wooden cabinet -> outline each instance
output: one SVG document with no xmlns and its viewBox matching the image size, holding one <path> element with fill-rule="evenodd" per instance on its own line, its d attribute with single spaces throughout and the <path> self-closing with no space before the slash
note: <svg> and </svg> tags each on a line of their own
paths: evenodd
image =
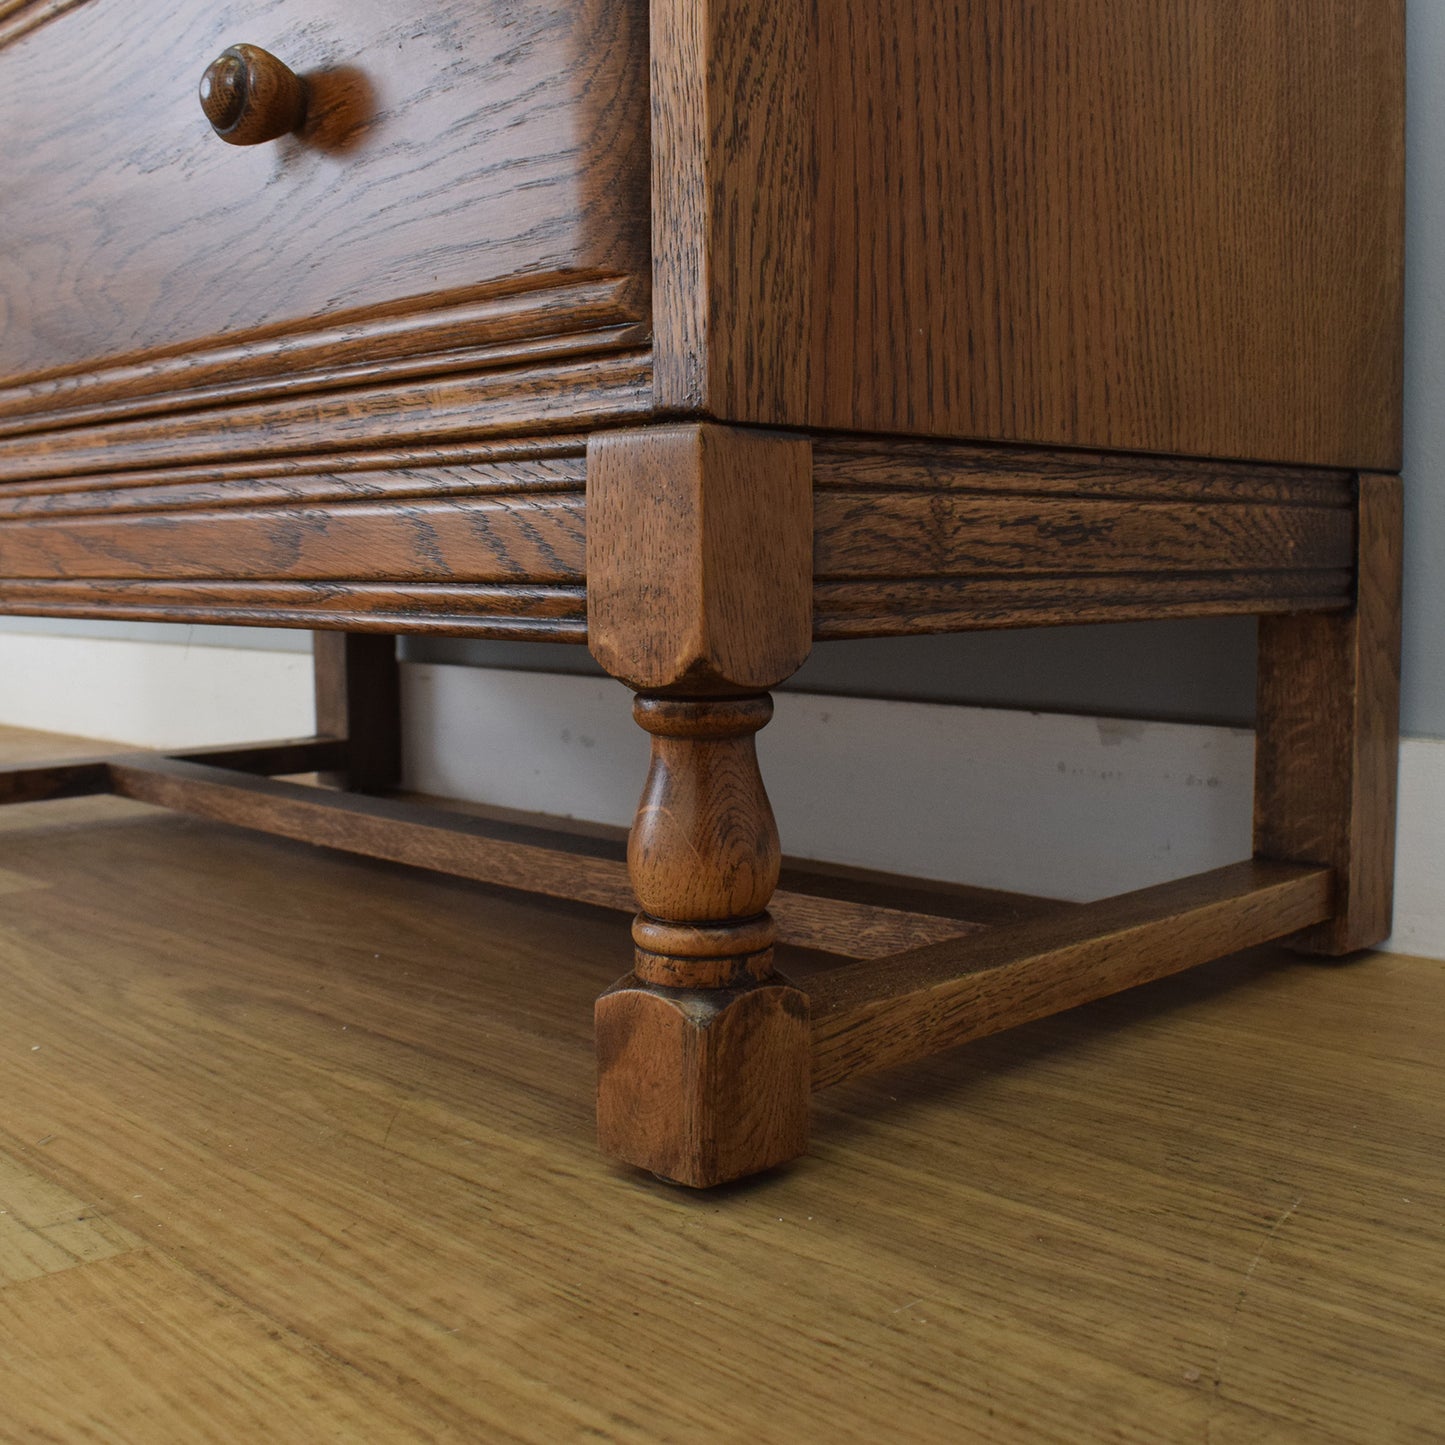
<svg viewBox="0 0 1445 1445">
<path fill-rule="evenodd" d="M 415 631 L 584 643 L 634 690 L 655 750 L 630 862 L 548 837 L 404 822 L 392 804 L 347 798 L 333 812 L 262 775 L 298 761 L 294 749 L 17 774 L 4 797 L 106 786 L 251 824 L 628 908 L 639 897 L 635 974 L 598 1005 L 604 1142 L 623 1158 L 698 1184 L 778 1163 L 802 1147 L 809 1087 L 1146 977 L 1285 932 L 1335 951 L 1378 941 L 1388 929 L 1397 650 L 1401 331 L 1403 5 L 1397 0 L 913 0 L 885 8 L 862 0 L 440 0 L 426 6 L 310 0 L 124 5 L 118 0 L 0 0 L 0 612 L 298 625 L 351 634 L 320 649 L 327 702 L 309 762 L 376 789 L 395 779 L 395 677 L 387 637 Z M 791 674 L 815 639 L 1224 613 L 1267 618 L 1262 652 L 1259 859 L 1217 880 L 1076 920 L 1067 935 L 988 935 L 855 898 L 774 895 L 780 849 L 752 752 L 768 689 Z M 879 937 L 923 946 L 802 991 L 772 971 L 776 930 L 792 941 L 862 957 Z M 223 128 L 290 95 L 296 110 L 245 121 L 260 144 L 219 140 L 196 94 L 209 64 L 239 43 L 275 58 L 211 70 L 206 103 Z"/>
</svg>

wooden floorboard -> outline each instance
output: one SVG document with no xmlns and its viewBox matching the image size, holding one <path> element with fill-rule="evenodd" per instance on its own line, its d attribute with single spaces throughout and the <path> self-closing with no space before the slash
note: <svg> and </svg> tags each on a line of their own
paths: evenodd
<svg viewBox="0 0 1445 1445">
<path fill-rule="evenodd" d="M 1388 956 L 1324 966 L 1261 950 L 829 1092 L 816 1103 L 813 1154 L 795 1167 L 729 1191 L 687 1194 L 600 1162 L 591 1135 L 590 1003 L 626 964 L 618 915 L 506 893 L 98 798 L 0 809 L 0 1374 L 0 1438 L 27 1442 L 816 1441 L 1438 1442 L 1445 1413 L 1445 964 Z M 0 733 L 0 759 L 20 758 L 34 741 Z"/>
</svg>

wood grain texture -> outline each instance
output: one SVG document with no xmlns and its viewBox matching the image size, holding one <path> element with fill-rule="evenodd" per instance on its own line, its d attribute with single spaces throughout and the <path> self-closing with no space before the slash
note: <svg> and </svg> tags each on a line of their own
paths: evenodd
<svg viewBox="0 0 1445 1445">
<path fill-rule="evenodd" d="M 4 46 L 86 1 L 82 0 L 4 0 L 0 5 L 0 47 Z"/>
<path fill-rule="evenodd" d="M 0 527 L 0 574 L 10 579 L 81 578 L 307 581 L 400 581 L 581 583 L 584 573 L 585 521 L 582 497 L 563 494 L 300 506 L 25 520 Z"/>
<path fill-rule="evenodd" d="M 36 1227 L 125 1231 L 135 1249 L 0 1288 L 5 1426 L 18 1440 L 407 1445 L 716 1439 L 719 1423 L 752 1441 L 853 1437 L 934 1445 L 1155 1445 L 1175 1441 L 1436 1445 L 1445 1399 L 1439 1364 L 1445 1280 L 1438 1221 L 1445 1208 L 1445 969 L 1398 955 L 1322 970 L 1274 950 L 1219 963 L 816 1097 L 810 1162 L 717 1197 L 654 1186 L 599 1165 L 591 1116 L 590 1000 L 618 969 L 617 919 L 312 850 L 107 799 L 5 810 L 4 867 L 44 885 L 5 897 L 0 925 L 0 1065 L 7 1206 Z M 639 1341 L 661 1341 L 666 1370 L 640 1365 Z"/>
<path fill-rule="evenodd" d="M 124 0 L 93 0 L 6 49 L 0 83 L 0 130 L 8 138 L 0 178 L 7 201 L 0 223 L 0 292 L 6 312 L 0 376 L 22 377 L 184 341 L 208 338 L 525 275 L 647 273 L 647 16 L 641 3 L 516 5 L 512 0 L 440 0 L 422 24 L 379 0 L 318 0 L 302 14 L 278 0 L 219 6 L 192 0 L 171 7 L 165 25 L 138 25 Z M 296 137 L 243 151 L 227 147 L 213 136 L 196 102 L 196 85 L 209 60 L 239 37 L 270 50 L 304 77 L 311 95 L 308 123 Z"/>
<path fill-rule="evenodd" d="M 1244 573 L 1349 569 L 1353 555 L 1354 525 L 1349 509 L 1238 503 L 1090 500 L 1052 498 L 832 492 L 819 497 L 815 509 L 814 573 L 820 581 L 907 576 L 1017 577 L 1021 574 L 1121 574 L 1132 579 L 1156 573 Z"/>
<path fill-rule="evenodd" d="M 796 635 L 767 666 L 722 656 L 721 636 L 743 653 L 779 621 L 777 579 L 796 573 L 812 506 L 813 634 L 827 638 L 1162 617 L 1294 612 L 1347 607 L 1352 595 L 1354 475 L 1336 471 L 880 439 L 815 438 L 811 505 L 797 439 L 787 438 L 776 469 L 755 434 L 717 428 L 664 427 L 595 437 L 590 497 L 592 549 L 616 559 L 593 566 L 593 636 L 652 651 L 646 678 L 675 677 L 699 648 L 720 650 L 703 671 L 732 666 L 749 685 L 795 663 L 803 624 L 789 600 Z M 579 642 L 584 438 L 543 436 L 251 460 L 15 482 L 0 490 L 0 557 L 17 561 L 0 592 L 0 609 L 104 607 L 104 615 L 176 618 L 195 605 L 195 620 L 261 620 L 269 601 L 263 591 L 176 590 L 168 581 L 149 598 L 131 581 L 152 566 L 199 575 L 218 554 L 252 571 L 275 580 L 276 619 L 306 625 L 322 610 L 339 626 L 383 627 L 367 614 L 417 616 L 420 627 L 482 636 L 541 635 Z M 435 578 L 458 563 L 527 578 L 498 593 L 378 594 L 362 569 Z M 330 571 L 325 591 L 297 594 L 286 568 Z M 71 580 L 42 590 L 19 577 L 24 569 Z M 470 527 L 488 532 L 487 548 L 472 547 Z M 426 533 L 434 517 L 445 519 L 439 543 Z M 17 522 L 45 522 L 41 530 L 14 530 Z"/>
<path fill-rule="evenodd" d="M 541 364 L 462 377 L 446 377 L 219 408 L 0 439 L 0 483 L 175 465 L 223 464 L 241 457 L 269 457 L 469 441 L 622 423 L 652 411 L 651 364 L 646 352 L 628 352 L 602 358 Z"/>
<path fill-rule="evenodd" d="M 218 405 L 430 375 L 490 369 L 537 359 L 636 346 L 645 341 L 646 294 L 634 277 L 542 278 L 411 298 L 233 335 L 221 344 L 188 341 L 86 370 L 75 370 L 0 389 L 0 436 Z"/>
<path fill-rule="evenodd" d="M 721 420 L 873 432 L 964 437 L 1392 470 L 1399 465 L 1403 246 L 1403 4 L 1398 0 L 1267 0 L 1244 7 L 1213 0 L 1170 8 L 1071 0 L 1038 11 L 1003 0 L 925 0 L 883 9 L 870 0 L 789 1 L 746 11 L 731 40 L 710 40 L 721 6 L 683 6 L 682 38 L 663 54 L 713 51 L 713 65 L 654 72 L 654 174 L 668 175 L 680 154 L 688 181 L 656 188 L 657 236 L 690 241 L 676 256 L 657 245 L 658 374 L 669 405 L 691 405 Z M 696 292 L 684 324 L 666 326 L 670 289 Z M 747 19 L 767 9 L 768 31 L 755 35 Z"/>
<path fill-rule="evenodd" d="M 119 759 L 111 765 L 112 785 L 118 795 L 162 807 L 371 857 L 609 907 L 633 907 L 624 867 L 610 848 L 580 844 L 565 851 L 557 849 L 551 836 L 452 813 L 430 815 L 402 802 L 332 792 L 274 780 L 239 776 L 224 770 L 165 757 Z"/>
<path fill-rule="evenodd" d="M 351 634 L 335 632 L 313 633 L 313 675 L 317 734 L 345 739 L 345 766 L 325 779 L 354 792 L 381 793 L 400 786 L 402 770 L 401 682 L 396 637 L 386 634 Z"/>
<path fill-rule="evenodd" d="M 809 292 L 805 284 L 811 240 L 813 139 L 803 122 L 811 107 L 817 47 L 808 5 L 792 0 L 650 0 L 653 300 L 658 396 L 662 408 L 715 414 L 724 419 L 801 422 L 808 409 Z"/>
<path fill-rule="evenodd" d="M 1162 619 L 1346 610 L 1352 597 L 1353 573 L 1347 568 L 1324 572 L 1263 573 L 1198 577 L 1172 575 L 1081 577 L 1064 576 L 825 583 L 814 588 L 815 637 L 819 640 L 946 633 L 994 628 L 1053 626 Z"/>
<path fill-rule="evenodd" d="M 1366 474 L 1359 479 L 1359 567 L 1356 606 L 1349 614 L 1260 619 L 1255 798 L 1255 847 L 1260 856 L 1326 864 L 1335 870 L 1338 890 L 1334 918 L 1295 941 L 1305 950 L 1337 955 L 1380 943 L 1391 933 L 1398 757 L 1403 499 L 1400 478 Z"/>
<path fill-rule="evenodd" d="M 797 671 L 811 648 L 811 467 L 808 441 L 698 423 L 595 435 L 589 440 L 587 555 L 589 649 L 605 669 L 638 690 L 676 689 L 691 694 L 764 691 Z"/>
<path fill-rule="evenodd" d="M 1210 502 L 1352 507 L 1355 499 L 1354 473 L 1340 469 L 1259 464 L 1117 452 L 991 445 L 984 443 L 824 435 L 814 439 L 814 487 L 822 491 L 1031 496 L 1063 499 L 1187 503 Z"/>
<path fill-rule="evenodd" d="M 772 718 L 773 706 L 768 696 L 700 702 L 643 695 L 636 700 L 633 717 L 651 737 L 650 766 L 628 842 L 629 875 L 641 910 L 633 924 L 636 976 L 643 984 L 684 989 L 732 987 L 766 979 L 771 975 L 775 926 L 766 909 L 779 879 L 782 846 L 757 761 L 754 736 Z"/>
<path fill-rule="evenodd" d="M 235 462 L 213 468 L 119 474 L 50 483 L 16 484 L 0 489 L 0 527 L 13 520 L 90 516 L 109 518 L 125 515 L 355 502 L 388 503 L 407 500 L 474 498 L 497 494 L 523 496 L 581 493 L 585 484 L 585 462 L 561 447 L 555 456 L 536 461 L 525 454 L 515 459 L 446 466 L 352 467 L 350 457 L 294 460 L 288 468 Z"/>
<path fill-rule="evenodd" d="M 76 493 L 104 492 L 99 510 L 124 509 L 129 505 L 124 490 L 191 486 L 212 489 L 193 493 L 198 499 L 223 506 L 236 489 L 229 484 L 275 483 L 278 490 L 257 494 L 262 501 L 289 497 L 284 485 L 293 480 L 303 487 L 307 478 L 348 479 L 327 496 L 354 496 L 353 488 L 370 484 L 371 477 L 351 478 L 354 473 L 376 474 L 376 487 L 386 490 L 388 474 L 401 474 L 407 495 L 452 489 L 474 476 L 479 489 L 539 490 L 560 485 L 569 490 L 585 481 L 585 436 L 563 434 L 400 446 L 317 455 L 283 456 L 224 461 L 201 466 L 118 472 L 103 471 L 80 477 L 9 483 L 0 494 L 8 516 L 46 507 L 45 499 Z M 435 480 L 412 486 L 405 480 L 413 471 Z M 169 495 L 159 490 L 152 498 Z M 184 506 L 188 495 L 179 493 Z"/>
<path fill-rule="evenodd" d="M 704 700 L 641 694 L 633 715 L 651 738 L 650 767 L 628 843 L 628 871 L 640 909 L 633 922 L 634 972 L 597 1001 L 598 1131 L 603 1152 L 677 1183 L 709 1188 L 780 1164 L 801 1154 L 806 1146 L 810 1058 L 806 999 L 774 971 L 775 921 L 767 910 L 779 878 L 782 846 L 759 768 L 753 738 L 773 715 L 768 695 Z"/>
<path fill-rule="evenodd" d="M 587 560 L 589 648 L 607 670 L 640 691 L 634 716 L 652 736 L 650 771 L 629 840 L 629 871 L 641 910 L 634 921 L 635 973 L 596 1004 L 599 1137 L 606 1152 L 678 1182 L 706 1187 L 770 1167 L 800 1154 L 806 1141 L 808 1052 L 805 1001 L 772 970 L 776 927 L 767 910 L 782 859 L 777 831 L 758 767 L 752 735 L 771 717 L 771 700 L 759 692 L 796 671 L 811 647 L 811 450 L 806 440 L 693 424 L 593 437 L 589 442 Z"/>
<path fill-rule="evenodd" d="M 1346 472 L 1112 454 L 828 437 L 814 444 L 814 635 L 831 638 L 1150 618 L 1342 608 L 1352 594 L 1354 478 Z"/>
<path fill-rule="evenodd" d="M 1333 882 L 1329 869 L 1249 862 L 1079 907 L 1064 915 L 986 931 L 970 939 L 923 948 L 883 962 L 848 966 L 809 981 L 813 1025 L 813 1087 L 817 1089 L 913 1060 L 1282 936 L 1330 917 Z"/>
<path fill-rule="evenodd" d="M 705 1189 L 766 1170 L 799 1157 L 807 1147 L 809 1107 L 809 1035 L 806 997 L 777 978 L 743 988 L 659 991 L 625 979 L 598 999 L 595 1015 L 598 1056 L 598 1138 L 603 1154 L 677 1184 Z"/>
<path fill-rule="evenodd" d="M 0 614 L 90 617 L 136 620 L 295 627 L 545 641 L 584 644 L 587 633 L 585 590 L 580 585 L 347 583 L 219 582 L 84 578 L 61 581 L 7 581 L 0 585 Z"/>
</svg>

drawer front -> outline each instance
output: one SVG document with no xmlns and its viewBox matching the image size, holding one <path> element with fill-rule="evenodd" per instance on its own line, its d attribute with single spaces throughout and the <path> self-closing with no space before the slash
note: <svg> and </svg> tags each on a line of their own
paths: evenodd
<svg viewBox="0 0 1445 1445">
<path fill-rule="evenodd" d="M 388 347 L 406 349 L 406 317 L 414 312 L 454 317 L 497 292 L 576 286 L 589 278 L 637 278 L 620 311 L 640 315 L 648 263 L 646 0 L 429 0 L 425 7 L 396 0 L 182 0 L 139 6 L 132 0 L 83 0 L 42 23 L 0 25 L 0 377 L 13 382 L 118 356 L 266 338 L 329 317 L 352 329 L 379 326 Z M 197 85 L 209 61 L 238 41 L 260 46 L 286 62 L 308 86 L 308 117 L 299 132 L 240 148 L 214 135 L 199 106 Z M 278 371 L 287 369 L 286 346 L 271 343 Z M 420 344 L 437 344 L 424 324 Z"/>
</svg>

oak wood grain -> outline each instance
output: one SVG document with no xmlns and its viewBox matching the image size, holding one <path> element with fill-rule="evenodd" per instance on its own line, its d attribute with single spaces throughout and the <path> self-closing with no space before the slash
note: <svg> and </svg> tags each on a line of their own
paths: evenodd
<svg viewBox="0 0 1445 1445">
<path fill-rule="evenodd" d="M 261 457 L 424 445 L 434 442 L 468 441 L 617 424 L 652 412 L 651 366 L 646 352 L 625 352 L 612 356 L 501 369 L 464 377 L 445 377 L 202 410 L 0 439 L 0 482 L 199 463 L 223 464 L 239 457 Z"/>
<path fill-rule="evenodd" d="M 260 145 L 300 129 L 305 119 L 310 98 L 309 87 L 287 64 L 264 49 L 244 42 L 229 46 L 203 71 L 197 92 L 201 108 L 219 138 L 233 145 Z"/>
<path fill-rule="evenodd" d="M 520 288 L 518 283 L 423 297 L 234 336 L 221 345 L 192 342 L 109 363 L 93 370 L 72 371 L 0 390 L 0 435 L 12 435 L 283 396 L 427 376 L 491 369 L 592 352 L 634 348 L 646 341 L 645 302 L 633 278 L 602 278 L 584 281 L 542 278 Z"/>
<path fill-rule="evenodd" d="M 730 988 L 656 990 L 626 979 L 598 998 L 595 1013 L 598 1059 L 598 1140 L 604 1154 L 672 1183 L 706 1189 L 786 1163 L 804 1153 L 808 1138 L 810 1057 L 807 1000 L 775 974 L 768 981 Z"/>
<path fill-rule="evenodd" d="M 589 440 L 587 556 L 589 647 L 603 667 L 638 690 L 680 689 L 683 693 L 760 692 L 787 678 L 804 662 L 811 645 L 811 472 L 808 440 L 701 424 L 677 424 L 642 430 L 596 434 Z"/>
<path fill-rule="evenodd" d="M 1359 557 L 1356 605 L 1350 612 L 1325 616 L 1285 616 L 1260 619 L 1256 717 L 1255 848 L 1261 856 L 1324 863 L 1335 869 L 1338 889 L 1335 917 L 1295 941 L 1306 950 L 1335 955 L 1374 945 L 1389 936 L 1392 918 L 1398 754 L 1403 528 L 1403 489 L 1399 478 L 1366 474 L 1359 478 Z"/>
<path fill-rule="evenodd" d="M 523 455 L 513 460 L 446 466 L 355 467 L 348 458 L 311 459 L 307 470 L 240 463 L 213 468 L 121 474 L 50 484 L 16 484 L 0 489 L 0 527 L 11 520 L 91 516 L 110 518 L 137 513 L 162 513 L 273 506 L 465 498 L 498 494 L 524 496 L 581 493 L 585 484 L 585 463 L 559 447 L 555 456 L 542 460 Z"/>
<path fill-rule="evenodd" d="M 1101 453 L 829 436 L 814 442 L 815 636 L 829 638 L 1135 619 L 1325 610 L 1346 607 L 1353 590 L 1355 475 L 1341 471 Z"/>
<path fill-rule="evenodd" d="M 1355 494 L 1354 474 L 1348 470 L 1103 451 L 992 445 L 986 443 L 831 435 L 820 435 L 814 442 L 814 482 L 819 490 L 1023 495 L 1098 500 L 1172 502 L 1274 503 L 1313 506 L 1353 506 Z"/>
<path fill-rule="evenodd" d="M 580 583 L 584 576 L 585 516 L 581 497 L 558 494 L 510 496 L 499 494 L 482 498 L 418 499 L 389 503 L 357 502 L 308 507 L 303 505 L 17 521 L 0 527 L 0 574 L 12 579 L 131 578 L 303 581 L 307 580 Z"/>
<path fill-rule="evenodd" d="M 1014 577 L 1039 572 L 1070 574 L 1115 573 L 1133 578 L 1171 572 L 1186 574 L 1348 569 L 1353 559 L 1354 524 L 1350 509 L 1241 503 L 1087 500 L 1066 497 L 999 497 L 835 491 L 819 496 L 815 508 L 814 570 L 818 580 L 908 576 Z"/>
<path fill-rule="evenodd" d="M 0 5 L 0 48 L 8 44 L 78 5 L 83 4 L 87 0 L 4 0 Z"/>
<path fill-rule="evenodd" d="M 102 509 L 127 507 L 124 490 L 192 486 L 216 488 L 196 495 L 221 505 L 234 489 L 216 484 L 274 482 L 293 478 L 340 477 L 359 472 L 379 474 L 383 488 L 387 473 L 436 472 L 439 490 L 448 490 L 447 475 L 468 476 L 474 466 L 479 489 L 496 484 L 496 478 L 515 478 L 515 490 L 545 488 L 550 471 L 579 485 L 585 480 L 585 437 L 563 433 L 538 437 L 523 436 L 363 449 L 341 453 L 228 460 L 201 466 L 176 466 L 120 472 L 104 470 L 81 477 L 10 482 L 0 494 L 8 516 L 43 506 L 43 502 L 27 503 L 19 499 L 60 497 L 69 493 L 105 492 Z M 284 490 L 260 494 L 265 500 L 288 495 Z M 353 495 L 344 489 L 334 495 Z M 569 468 L 569 458 L 580 464 Z M 429 490 L 425 483 L 416 492 Z"/>
<path fill-rule="evenodd" d="M 864 966 L 850 965 L 809 981 L 809 998 L 813 1022 L 813 1087 L 820 1090 L 857 1074 L 874 1072 L 961 1044 L 1293 932 L 1330 916 L 1333 886 L 1329 869 L 1248 862 L 1076 908 L 1067 914 L 990 930 L 954 943 L 935 945 Z"/>
<path fill-rule="evenodd" d="M 808 5 L 793 0 L 651 0 L 651 150 L 653 299 L 659 405 L 737 420 L 804 424 L 808 414 L 810 293 L 806 283 L 811 239 L 814 142 L 808 126 L 818 48 Z"/>
<path fill-rule="evenodd" d="M 0 614 L 94 617 L 135 620 L 297 627 L 392 633 L 399 632 L 585 644 L 587 630 L 585 591 L 580 585 L 309 582 L 194 582 L 157 579 L 83 579 L 14 581 L 0 583 Z"/>
<path fill-rule="evenodd" d="M 1211 1 L 1169 8 L 1070 0 L 1037 11 L 1002 0 L 918 0 L 901 6 L 785 0 L 746 8 L 731 28 L 732 7 L 657 5 L 653 124 L 658 373 L 667 404 L 695 407 L 721 420 L 870 432 L 962 437 L 1391 470 L 1399 465 L 1402 334 L 1404 7 L 1400 0 L 1265 0 L 1245 7 Z"/>
<path fill-rule="evenodd" d="M 650 765 L 628 842 L 628 869 L 640 909 L 632 930 L 636 976 L 640 983 L 670 988 L 731 988 L 770 977 L 776 928 L 767 911 L 782 866 L 779 834 L 758 765 L 754 736 L 771 719 L 773 708 L 769 696 L 730 698 L 708 702 L 641 695 L 634 704 L 634 718 L 650 737 Z"/>
<path fill-rule="evenodd" d="M 820 640 L 943 633 L 996 628 L 1048 626 L 1161 619 L 1347 610 L 1352 593 L 1354 572 L 1343 568 L 1329 571 L 1233 573 L 1197 576 L 1115 574 L 1095 577 L 1066 575 L 820 583 L 814 591 L 815 637 Z"/>
<path fill-rule="evenodd" d="M 960 936 L 985 927 L 1070 909 L 1076 905 L 1053 899 L 973 886 L 914 879 L 867 869 L 783 857 L 779 888 L 769 905 L 783 940 L 813 949 L 859 957 L 880 958 L 918 944 Z M 624 856 L 630 828 L 464 800 L 401 792 L 396 796 L 497 821 L 539 827 L 564 837 L 580 836 L 613 842 L 619 858 Z M 791 956 L 789 965 L 795 972 L 820 963 Z"/>
<path fill-rule="evenodd" d="M 7 311 L 0 375 L 21 377 L 193 339 L 197 341 L 522 275 L 646 274 L 647 267 L 647 16 L 641 3 L 516 5 L 512 0 L 439 0 L 423 24 L 379 0 L 317 0 L 302 13 L 279 0 L 221 6 L 190 0 L 171 6 L 164 25 L 138 24 L 125 0 L 93 0 L 9 46 L 0 63 L 0 131 L 8 137 L 0 175 L 7 203 L 0 221 L 0 293 Z M 269 49 L 304 77 L 311 97 L 307 124 L 296 137 L 240 151 L 218 142 L 196 104 L 196 84 L 210 59 L 239 38 Z"/>
</svg>

